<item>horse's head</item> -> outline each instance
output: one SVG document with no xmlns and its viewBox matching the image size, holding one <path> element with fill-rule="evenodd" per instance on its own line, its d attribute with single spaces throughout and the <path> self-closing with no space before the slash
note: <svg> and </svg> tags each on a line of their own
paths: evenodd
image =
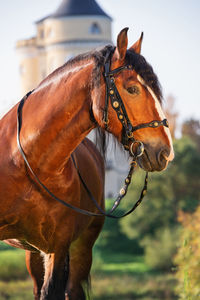
<svg viewBox="0 0 200 300">
<path fill-rule="evenodd" d="M 117 46 L 114 51 L 108 53 L 105 60 L 104 71 L 101 88 L 105 87 L 105 92 L 99 94 L 93 104 L 93 110 L 94 116 L 100 126 L 116 136 L 117 138 L 132 155 L 138 156 L 138 161 L 141 167 L 148 171 L 160 171 L 166 168 L 168 162 L 172 160 L 174 156 L 172 141 L 167 121 L 165 118 L 161 105 L 162 96 L 158 80 L 151 67 L 140 54 L 142 39 L 142 34 L 138 41 L 131 47 L 127 49 L 128 40 L 127 35 L 128 28 L 124 28 L 119 34 L 117 40 Z"/>
</svg>

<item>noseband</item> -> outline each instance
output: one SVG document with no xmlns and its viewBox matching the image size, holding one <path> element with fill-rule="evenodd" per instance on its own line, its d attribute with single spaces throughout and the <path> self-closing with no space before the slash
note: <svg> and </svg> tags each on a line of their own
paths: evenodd
<svg viewBox="0 0 200 300">
<path fill-rule="evenodd" d="M 118 119 L 122 125 L 122 137 L 121 141 L 125 149 L 126 150 L 130 151 L 131 155 L 136 158 L 142 155 L 144 151 L 144 146 L 142 142 L 135 139 L 133 133 L 137 130 L 150 127 L 151 128 L 156 128 L 162 126 L 168 127 L 168 123 L 167 119 L 163 119 L 162 121 L 158 120 L 154 120 L 148 123 L 142 123 L 136 126 L 132 126 L 131 122 L 126 111 L 126 109 L 122 99 L 115 84 L 115 80 L 114 75 L 124 70 L 132 70 L 134 69 L 132 65 L 128 65 L 122 66 L 111 71 L 110 68 L 111 62 L 110 53 L 108 53 L 104 67 L 105 72 L 104 75 L 106 85 L 106 89 L 105 106 L 103 119 L 105 126 L 105 128 L 107 131 L 109 122 L 108 117 L 108 112 L 109 100 L 110 98 L 112 107 L 116 112 Z M 134 145 L 137 146 L 136 154 L 134 151 Z"/>
</svg>

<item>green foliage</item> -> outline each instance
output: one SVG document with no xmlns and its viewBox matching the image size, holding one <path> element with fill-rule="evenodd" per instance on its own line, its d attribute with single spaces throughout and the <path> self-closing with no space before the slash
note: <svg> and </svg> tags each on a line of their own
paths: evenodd
<svg viewBox="0 0 200 300">
<path fill-rule="evenodd" d="M 151 269 L 146 263 L 143 256 L 136 256 L 129 254 L 109 253 L 108 252 L 101 257 L 101 263 L 99 263 L 99 259 L 98 255 L 96 258 L 96 250 L 95 248 L 94 255 L 94 259 L 92 268 L 92 272 L 96 274 L 100 274 L 98 273 L 109 275 L 107 274 L 114 275 L 127 274 L 131 275 L 138 274 L 144 274 L 145 272 L 149 272 L 152 270 Z"/>
<path fill-rule="evenodd" d="M 99 256 L 102 255 L 104 256 L 107 253 L 116 253 L 114 252 L 121 253 L 128 253 L 126 254 L 132 253 L 136 254 L 136 255 L 140 253 L 141 255 L 141 248 L 136 240 L 132 239 L 131 239 L 123 233 L 121 229 L 119 220 L 115 220 L 108 218 L 106 218 L 103 230 L 100 235 L 95 245 L 95 253 L 99 252 Z M 118 210 L 119 214 L 123 212 L 119 210 Z"/>
<path fill-rule="evenodd" d="M 13 250 L 7 250 L 5 251 L 1 251 L 0 254 L 0 279 L 1 281 L 20 280 L 27 278 L 28 274 L 25 264 L 25 252 L 21 250 L 11 251 Z"/>
<path fill-rule="evenodd" d="M 186 300 L 187 299 L 196 300 L 200 299 L 200 238 L 200 207 L 192 214 L 180 213 L 179 219 L 183 227 L 181 237 L 181 245 L 175 258 L 175 262 L 178 266 L 176 276 L 178 280 L 177 292 L 179 295 L 180 299 Z"/>
<path fill-rule="evenodd" d="M 199 171 L 200 159 L 200 154 L 197 150 L 197 145 L 188 137 L 186 136 L 174 142 L 175 154 L 175 159 L 164 172 L 150 174 L 150 178 L 148 188 L 148 192 L 140 207 L 138 207 L 134 214 L 120 221 L 121 230 L 128 238 L 137 240 L 143 248 L 146 257 L 151 256 L 147 261 L 159 269 L 164 268 L 164 269 L 172 267 L 172 259 L 176 246 L 172 243 L 178 223 L 177 218 L 179 210 L 182 210 L 190 212 L 194 211 L 197 206 L 200 202 L 200 195 L 199 191 L 200 181 Z M 127 205 L 131 206 L 134 199 L 138 199 L 140 191 L 143 185 L 143 181 L 144 175 L 142 171 L 138 171 L 132 179 L 133 182 L 125 200 L 124 200 L 122 208 L 127 210 Z M 162 257 L 166 261 L 162 263 Z M 155 261 L 152 259 L 155 255 Z M 160 245 L 164 245 L 165 249 Z"/>
<path fill-rule="evenodd" d="M 200 121 L 198 120 L 192 119 L 188 119 L 190 120 L 185 121 L 183 125 L 182 126 L 182 132 L 183 136 L 187 136 L 191 138 L 191 140 L 193 140 L 197 146 L 198 150 L 200 150 Z"/>
<path fill-rule="evenodd" d="M 173 266 L 173 258 L 176 252 L 177 248 L 177 240 L 179 236 L 179 228 L 171 228 L 165 227 L 164 229 L 156 231 L 155 236 L 154 238 L 147 237 L 143 240 L 142 244 L 144 245 L 145 249 L 145 260 L 148 266 L 152 268 L 152 269 L 170 271 Z"/>
</svg>

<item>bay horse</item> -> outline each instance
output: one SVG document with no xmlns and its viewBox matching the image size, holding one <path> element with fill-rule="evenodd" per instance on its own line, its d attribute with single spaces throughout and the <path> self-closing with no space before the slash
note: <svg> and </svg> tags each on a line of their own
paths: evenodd
<svg viewBox="0 0 200 300">
<path fill-rule="evenodd" d="M 20 141 L 29 163 L 43 184 L 55 195 L 65 202 L 74 206 L 94 213 L 98 212 L 81 181 L 73 161 L 75 161 L 81 175 L 100 207 L 104 210 L 104 168 L 101 156 L 92 143 L 84 138 L 91 130 L 98 127 L 114 135 L 133 156 L 141 144 L 144 148 L 137 160 L 140 166 L 147 171 L 160 171 L 165 169 L 174 156 L 172 143 L 170 134 L 161 105 L 162 94 L 157 77 L 152 68 L 140 54 L 142 41 L 142 37 L 128 49 L 127 27 L 118 34 L 116 47 L 109 45 L 97 50 L 80 55 L 71 60 L 44 79 L 25 101 L 21 115 L 22 121 L 20 135 Z M 0 239 L 12 245 L 26 250 L 26 260 L 28 270 L 34 281 L 34 293 L 35 299 L 46 300 L 82 300 L 86 297 L 82 283 L 87 282 L 92 261 L 92 248 L 104 223 L 104 217 L 98 217 L 85 215 L 64 206 L 56 201 L 43 189 L 37 183 L 27 167 L 19 150 L 17 142 L 17 116 L 18 104 L 0 120 L 0 147 L 1 151 L 0 164 Z M 115 101 L 109 102 L 110 97 Z M 117 99 L 112 96 L 116 95 Z"/>
</svg>

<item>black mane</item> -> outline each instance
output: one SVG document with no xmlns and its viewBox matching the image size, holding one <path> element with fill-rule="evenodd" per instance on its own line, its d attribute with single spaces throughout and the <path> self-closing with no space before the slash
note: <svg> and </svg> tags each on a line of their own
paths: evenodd
<svg viewBox="0 0 200 300">
<path fill-rule="evenodd" d="M 52 73 L 44 80 L 49 79 L 62 71 L 66 68 L 83 61 L 93 59 L 95 62 L 95 67 L 92 76 L 92 83 L 91 81 L 92 86 L 98 86 L 100 82 L 101 74 L 102 70 L 101 70 L 105 63 L 105 60 L 108 53 L 111 53 L 111 55 L 114 53 L 115 47 L 111 45 L 107 45 L 101 49 L 93 50 L 79 55 L 67 61 L 64 65 L 57 69 Z M 151 66 L 145 59 L 142 55 L 136 53 L 132 50 L 127 50 L 126 57 L 125 56 L 126 64 L 132 65 L 137 74 L 139 74 L 145 82 L 152 90 L 158 98 L 161 103 L 162 101 L 162 93 L 161 86 L 158 79 Z"/>
</svg>

